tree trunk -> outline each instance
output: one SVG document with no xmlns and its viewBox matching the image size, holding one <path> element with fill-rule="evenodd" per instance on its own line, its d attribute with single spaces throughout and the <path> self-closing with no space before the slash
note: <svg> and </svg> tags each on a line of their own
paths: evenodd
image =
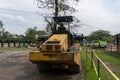
<svg viewBox="0 0 120 80">
<path fill-rule="evenodd" d="M 58 15 L 58 0 L 55 0 L 55 17 L 59 16 Z M 57 23 L 55 23 L 54 26 L 54 30 L 53 33 L 55 31 L 57 27 Z"/>
</svg>

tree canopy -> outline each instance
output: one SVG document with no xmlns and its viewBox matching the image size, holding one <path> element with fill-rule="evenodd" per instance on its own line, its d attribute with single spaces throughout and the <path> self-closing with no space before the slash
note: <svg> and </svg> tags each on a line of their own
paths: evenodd
<svg viewBox="0 0 120 80">
<path fill-rule="evenodd" d="M 0 23 L 0 27 L 3 27 L 3 24 L 1 20 Z"/>
<path fill-rule="evenodd" d="M 26 32 L 25 33 L 25 38 L 28 39 L 36 39 L 36 37 L 46 34 L 46 32 L 42 30 L 37 30 L 37 27 L 33 27 L 35 28 L 28 28 Z"/>
<path fill-rule="evenodd" d="M 0 21 L 0 37 L 3 38 L 14 38 L 15 36 L 16 35 L 12 34 L 4 29 L 3 25 L 5 25 L 1 22 L 3 21 Z"/>
<path fill-rule="evenodd" d="M 93 32 L 88 36 L 88 40 L 90 41 L 95 40 L 103 40 L 109 42 L 111 42 L 113 40 L 113 36 L 111 35 L 109 31 L 102 30 L 98 30 Z"/>
<path fill-rule="evenodd" d="M 54 22 L 50 16 L 50 15 L 54 15 L 51 17 L 54 17 L 68 15 L 68 13 L 71 14 L 69 13 L 73 13 L 77 11 L 78 10 L 74 9 L 76 8 L 71 5 L 70 6 L 70 2 L 74 1 L 72 2 L 75 3 L 79 2 L 79 0 L 36 0 L 39 8 L 48 9 L 46 10 L 51 10 L 51 14 L 50 12 L 49 16 L 47 15 L 42 16 L 45 18 L 45 22 L 47 22 L 46 29 L 46 30 L 50 32 L 51 31 L 52 32 L 57 29 L 55 28 L 57 27 L 55 22 Z M 74 23 L 72 25 L 73 29 L 74 27 L 78 27 L 81 25 L 77 24 L 80 22 L 77 18 L 73 18 L 76 19 Z"/>
<path fill-rule="evenodd" d="M 76 11 L 78 10 L 74 9 L 76 8 L 71 5 L 70 6 L 70 2 L 74 1 L 72 2 L 75 3 L 79 1 L 80 0 L 36 0 L 39 8 L 45 8 L 51 10 L 51 12 L 54 13 L 52 14 L 56 16 L 60 15 L 58 16 L 62 15 L 66 15 L 66 13 L 71 12 L 71 13 Z M 56 15 L 56 13 L 57 13 L 57 14 Z"/>
<path fill-rule="evenodd" d="M 1 20 L 0 22 L 0 37 L 3 37 L 4 31 L 3 24 Z"/>
</svg>

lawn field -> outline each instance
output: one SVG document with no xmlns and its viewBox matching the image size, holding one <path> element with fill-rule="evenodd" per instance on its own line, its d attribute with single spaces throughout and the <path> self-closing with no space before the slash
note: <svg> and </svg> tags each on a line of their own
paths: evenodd
<svg viewBox="0 0 120 80">
<path fill-rule="evenodd" d="M 115 54 L 117 53 L 112 54 L 108 52 L 106 52 L 102 50 L 95 50 L 95 52 L 98 56 L 109 68 L 110 69 L 111 69 L 114 74 L 115 72 L 115 76 L 116 74 L 120 79 L 120 54 Z M 83 50 L 81 51 L 82 59 L 86 64 L 86 80 L 97 80 L 97 77 L 95 72 L 94 69 L 91 69 L 91 62 L 89 58 L 87 56 L 87 60 L 86 57 L 86 53 L 85 55 L 86 51 L 87 50 Z M 109 71 L 105 70 L 103 66 L 101 64 L 101 80 L 115 80 L 115 79 L 111 77 L 111 75 L 107 72 Z M 91 51 L 89 50 L 86 52 L 90 55 L 91 55 Z"/>
<path fill-rule="evenodd" d="M 120 54 L 116 53 L 111 53 L 98 50 L 97 54 L 108 67 L 120 78 Z"/>
</svg>

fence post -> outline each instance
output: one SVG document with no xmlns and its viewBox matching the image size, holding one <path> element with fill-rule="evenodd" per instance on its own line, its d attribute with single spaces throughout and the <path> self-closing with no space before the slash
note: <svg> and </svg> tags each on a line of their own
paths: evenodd
<svg viewBox="0 0 120 80">
<path fill-rule="evenodd" d="M 10 47 L 10 43 L 12 42 L 8 41 L 8 47 Z"/>
<path fill-rule="evenodd" d="M 84 48 L 79 47 L 82 49 L 80 49 L 80 53 L 83 53 L 84 52 Z"/>
<path fill-rule="evenodd" d="M 112 44 L 111 46 L 111 55 L 112 53 Z"/>
<path fill-rule="evenodd" d="M 98 80 L 100 80 L 100 72 L 101 74 L 100 69 L 100 63 L 99 59 L 97 60 L 98 64 Z"/>
<path fill-rule="evenodd" d="M 21 42 L 19 42 L 19 47 L 21 47 Z"/>
<path fill-rule="evenodd" d="M 93 68 L 93 60 L 92 62 L 93 58 L 93 52 L 92 50 L 91 59 L 91 71 Z"/>
<path fill-rule="evenodd" d="M 88 52 L 86 47 L 86 53 L 85 51 L 86 55 L 86 62 L 87 60 L 87 52 Z"/>
<path fill-rule="evenodd" d="M 98 53 L 97 49 L 96 48 L 96 53 Z"/>
<path fill-rule="evenodd" d="M 4 47 L 4 40 L 2 40 L 1 47 Z"/>
</svg>

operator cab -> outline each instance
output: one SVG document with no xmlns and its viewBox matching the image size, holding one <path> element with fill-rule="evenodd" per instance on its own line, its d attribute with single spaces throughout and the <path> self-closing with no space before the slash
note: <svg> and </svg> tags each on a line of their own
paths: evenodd
<svg viewBox="0 0 120 80">
<path fill-rule="evenodd" d="M 70 32 L 70 28 L 69 23 L 73 21 L 73 17 L 71 16 L 61 16 L 59 17 L 53 17 L 54 21 L 58 24 L 59 24 L 59 25 L 58 29 L 53 32 L 53 34 L 67 34 L 68 36 L 68 38 L 69 42 L 68 40 L 69 46 L 73 45 L 73 36 Z M 68 30 L 66 29 L 63 23 L 66 22 L 68 23 Z"/>
</svg>

